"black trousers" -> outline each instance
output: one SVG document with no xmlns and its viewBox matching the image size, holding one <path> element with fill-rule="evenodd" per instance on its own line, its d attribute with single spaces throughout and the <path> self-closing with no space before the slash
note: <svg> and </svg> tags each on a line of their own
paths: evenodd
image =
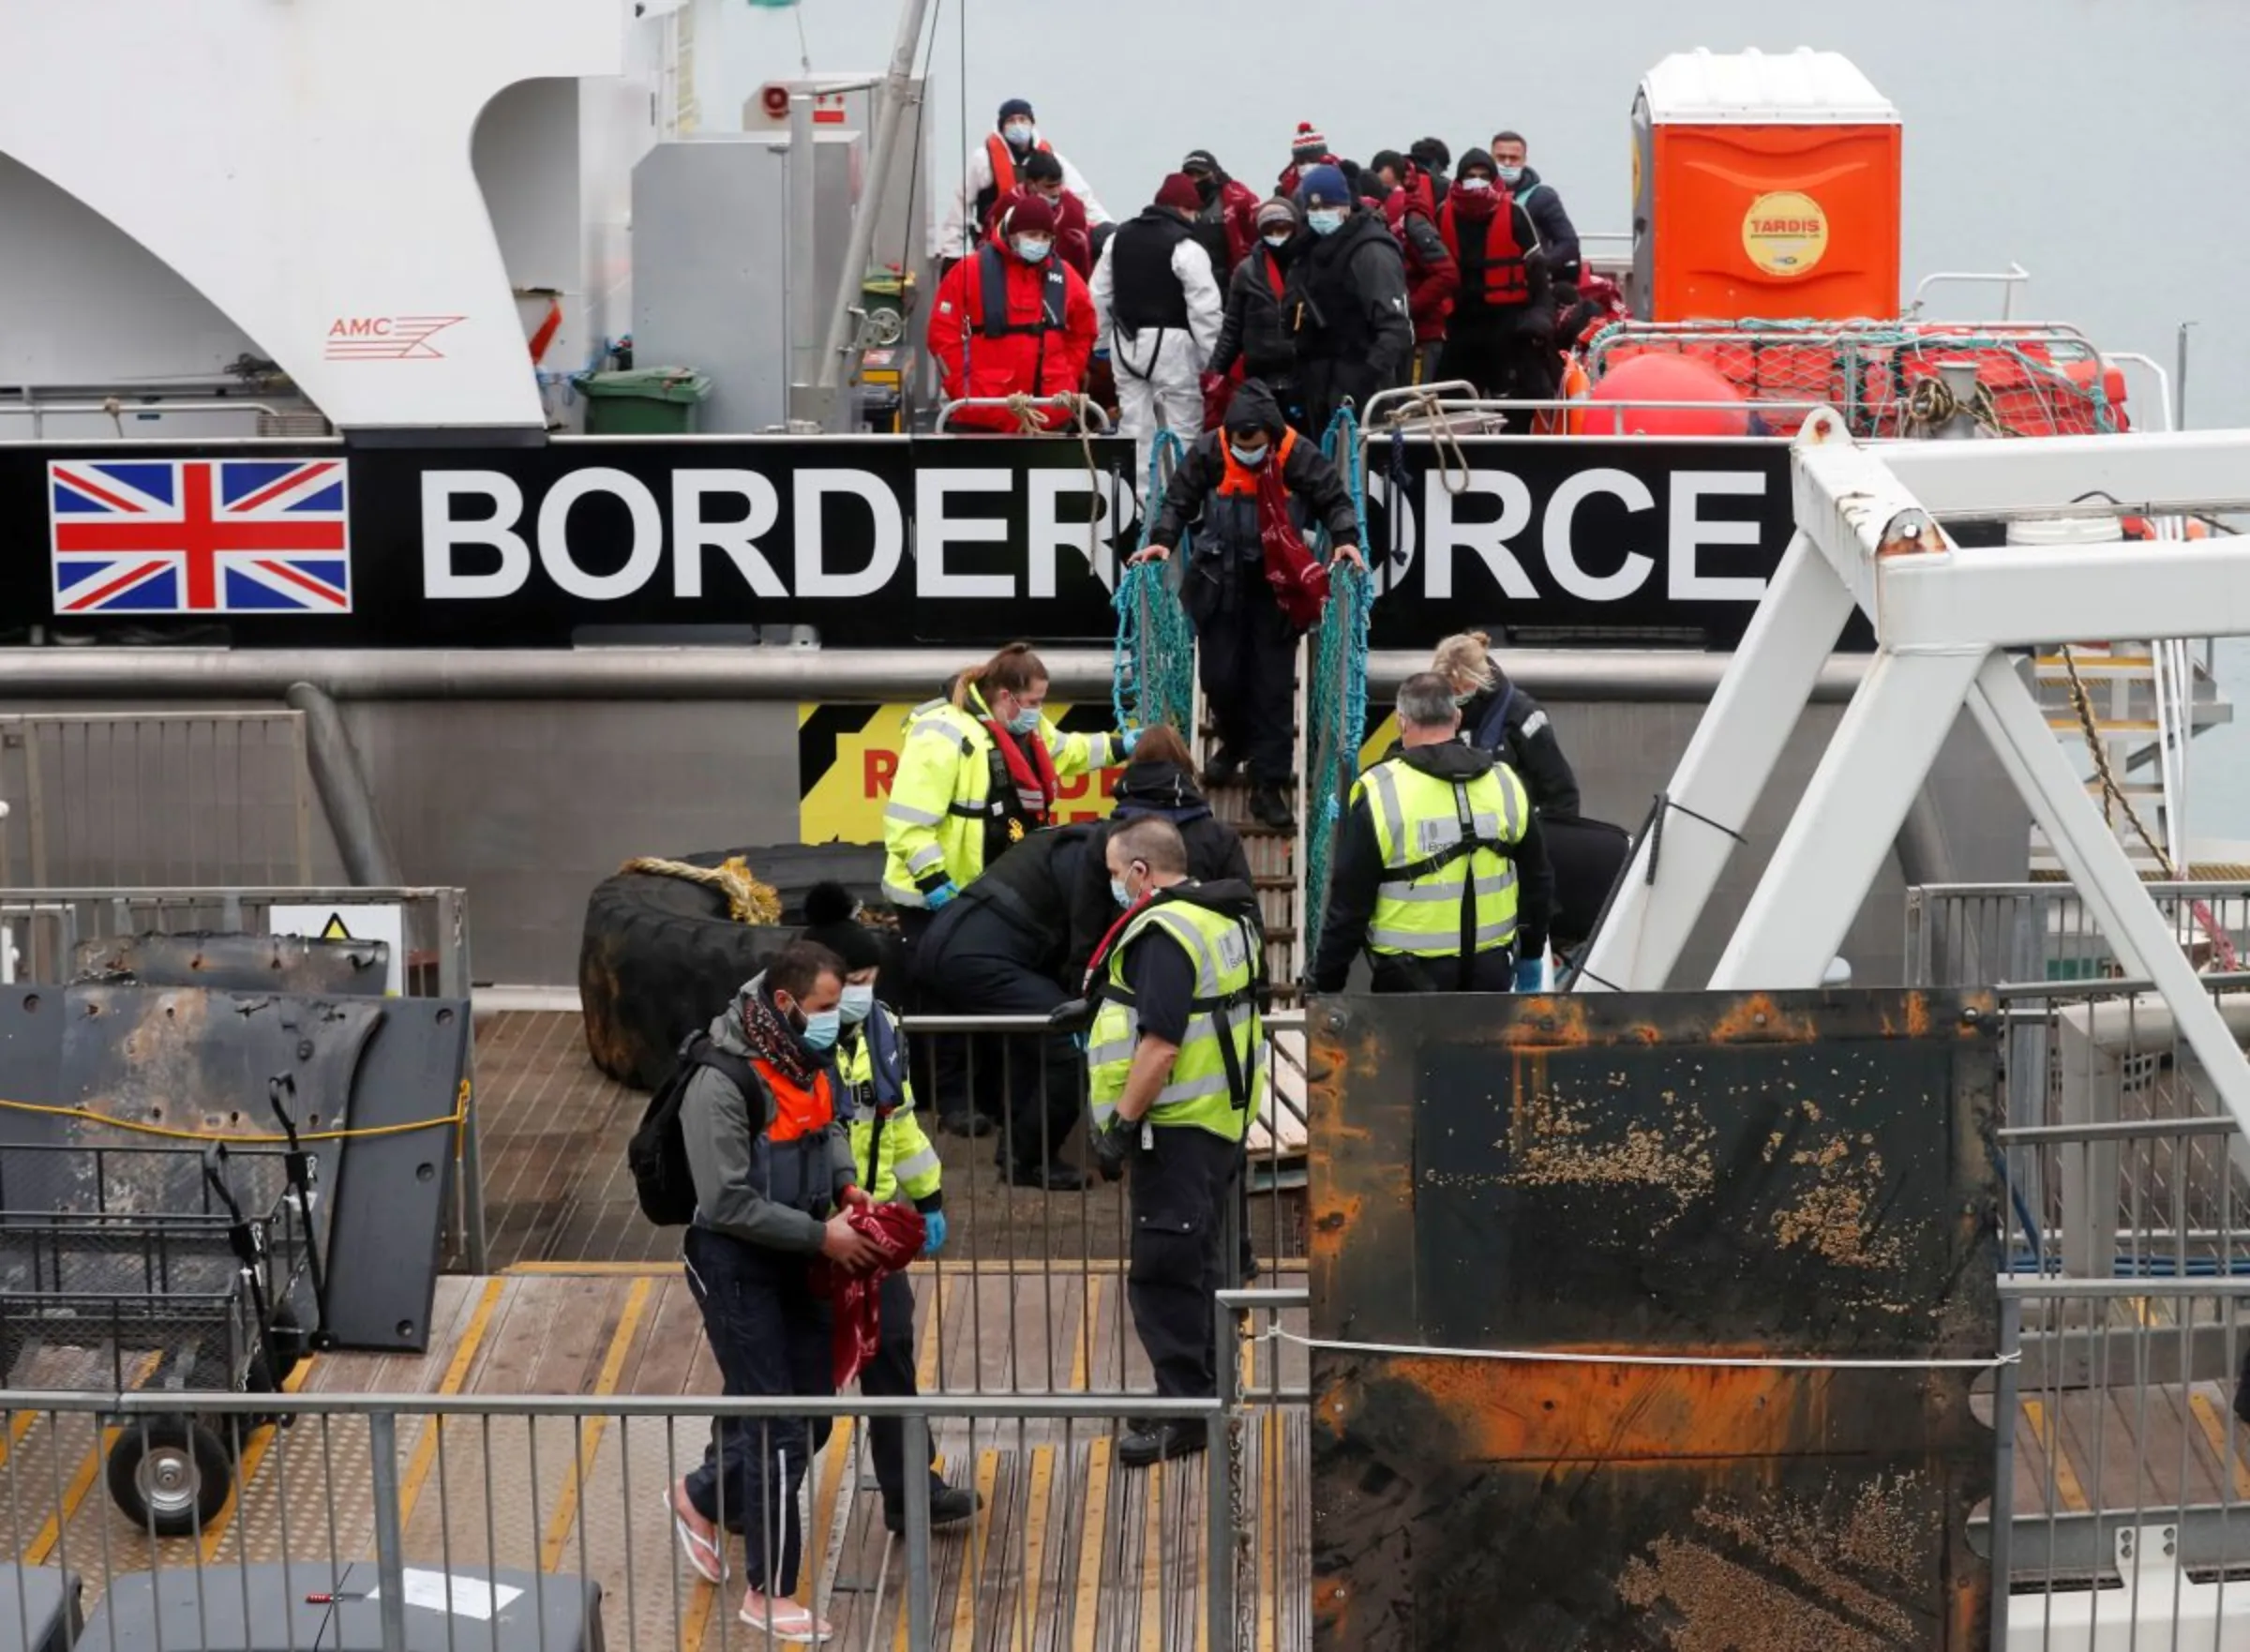
<svg viewBox="0 0 2250 1652">
<path fill-rule="evenodd" d="M 1139 1138 L 1150 1144 L 1129 1154 L 1129 1210 L 1132 1226 L 1127 1294 L 1138 1336 L 1152 1366 L 1159 1395 L 1199 1398 L 1216 1393 L 1216 1294 L 1222 1285 L 1222 1213 L 1233 1200 L 1242 1161 L 1240 1146 L 1195 1126 L 1148 1127 Z"/>
<path fill-rule="evenodd" d="M 1555 389 L 1555 354 L 1547 335 L 1528 325 L 1457 330 L 1448 339 L 1437 367 L 1438 380 L 1467 380 L 1487 396 L 1510 399 L 1550 399 Z"/>
<path fill-rule="evenodd" d="M 832 1395 L 830 1310 L 808 1287 L 807 1257 L 756 1246 L 693 1225 L 682 1242 L 687 1283 L 701 1313 L 727 1396 Z M 787 1596 L 796 1588 L 803 1544 L 797 1500 L 810 1454 L 826 1442 L 829 1421 L 797 1417 L 716 1421 L 703 1463 L 686 1475 L 687 1498 L 701 1515 L 744 1538 L 747 1585 L 770 1596 Z"/>
<path fill-rule="evenodd" d="M 1372 990 L 1377 993 L 1450 993 L 1468 992 L 1505 993 L 1513 991 L 1513 949 L 1500 945 L 1463 960 L 1461 956 L 1424 958 L 1392 954 L 1371 954 Z"/>
<path fill-rule="evenodd" d="M 1236 588 L 1198 623 L 1198 660 L 1202 687 L 1224 748 L 1243 764 L 1254 783 L 1283 785 L 1292 773 L 1295 728 L 1295 679 L 1299 637 L 1271 597 L 1258 566 L 1237 565 L 1231 572 Z"/>
<path fill-rule="evenodd" d="M 1083 1088 L 1079 1051 L 1069 1033 L 963 1034 L 933 1034 L 938 1107 L 943 1117 L 975 1107 L 1000 1121 L 1003 1151 L 1016 1165 L 1043 1165 L 1058 1152 L 1082 1113 Z M 1023 961 L 1031 940 L 998 912 L 979 908 L 948 916 L 922 939 L 918 966 L 924 996 L 940 1014 L 1045 1015 L 1070 997 L 1054 978 Z"/>
<path fill-rule="evenodd" d="M 879 1334 L 876 1356 L 862 1366 L 858 1378 L 862 1393 L 872 1397 L 911 1397 L 917 1393 L 913 1291 L 908 1275 L 894 1272 L 885 1277 L 879 1288 Z M 894 1418 L 877 1418 L 868 1423 L 871 1453 L 887 1519 L 904 1517 L 905 1498 L 904 1419 Z M 932 1466 L 930 1476 L 932 1494 L 944 1489 L 944 1480 Z M 933 1439 L 931 1454 L 933 1465 L 937 1455 Z"/>
</svg>

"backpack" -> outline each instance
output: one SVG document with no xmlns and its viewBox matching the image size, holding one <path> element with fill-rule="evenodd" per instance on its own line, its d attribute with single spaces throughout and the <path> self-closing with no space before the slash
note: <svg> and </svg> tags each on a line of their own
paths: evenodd
<svg viewBox="0 0 2250 1652">
<path fill-rule="evenodd" d="M 746 1099 L 757 1080 L 747 1059 L 714 1045 L 708 1031 L 698 1030 L 682 1042 L 673 1071 L 652 1096 L 628 1144 L 627 1157 L 638 1204 L 646 1219 L 662 1227 L 692 1223 L 697 1208 L 696 1193 L 686 1152 L 680 1116 L 687 1088 L 699 1068 L 710 1067 L 732 1081 Z"/>
</svg>

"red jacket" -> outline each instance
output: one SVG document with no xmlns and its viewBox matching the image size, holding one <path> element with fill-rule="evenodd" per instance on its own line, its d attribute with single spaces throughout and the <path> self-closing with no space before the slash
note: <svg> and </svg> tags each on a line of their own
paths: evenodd
<svg viewBox="0 0 2250 1652">
<path fill-rule="evenodd" d="M 1301 165 L 1294 160 L 1281 173 L 1277 182 L 1277 195 L 1295 201 L 1300 184 L 1302 172 L 1313 166 L 1327 165 L 1340 166 L 1339 158 L 1331 154 L 1324 154 L 1315 159 Z"/>
<path fill-rule="evenodd" d="M 1090 231 L 1083 202 L 1067 188 L 1053 204 L 1057 219 L 1054 246 L 1055 252 L 1079 273 L 1081 277 L 1090 280 L 1095 263 L 1090 247 Z M 1027 190 L 1014 189 L 1004 192 L 996 200 L 983 226 L 986 237 L 997 238 L 998 222 L 1009 207 L 1027 198 Z"/>
<path fill-rule="evenodd" d="M 1443 340 L 1459 285 L 1458 263 L 1436 226 L 1436 214 L 1428 179 L 1410 166 L 1405 183 L 1391 191 L 1385 203 L 1386 221 L 1402 247 L 1408 280 L 1409 312 L 1418 344 Z"/>
<path fill-rule="evenodd" d="M 1018 393 L 1051 397 L 1081 388 L 1096 337 L 1095 314 L 1087 283 L 1069 263 L 1052 259 L 1038 266 L 1028 265 L 1011 252 L 989 242 L 950 270 L 938 286 L 927 331 L 928 347 L 939 366 L 946 399 L 1000 398 Z M 1003 408 L 967 409 L 952 422 L 961 428 L 1015 431 L 1016 420 Z M 998 316 L 988 314 L 983 276 L 996 265 L 1005 278 Z M 1051 429 L 1070 423 L 1058 410 L 1042 410 L 1039 417 Z M 1006 329 L 990 331 L 996 320 Z"/>
</svg>

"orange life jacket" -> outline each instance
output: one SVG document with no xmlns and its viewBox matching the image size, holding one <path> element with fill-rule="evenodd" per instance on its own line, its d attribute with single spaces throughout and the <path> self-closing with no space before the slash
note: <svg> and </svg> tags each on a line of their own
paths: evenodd
<svg viewBox="0 0 2250 1652">
<path fill-rule="evenodd" d="M 1013 151 L 1002 135 L 994 130 L 985 135 L 984 145 L 995 183 L 988 189 L 980 192 L 976 204 L 976 219 L 981 224 L 989 218 L 992 205 L 1003 195 L 1021 186 L 1020 167 Z M 1042 139 L 1035 144 L 1036 150 L 1051 153 L 1051 146 Z"/>
<path fill-rule="evenodd" d="M 775 1143 L 790 1142 L 825 1132 L 834 1118 L 832 1094 L 827 1068 L 817 1073 L 810 1088 L 797 1086 L 769 1062 L 759 1059 L 753 1063 L 774 1101 L 774 1113 L 766 1134 Z"/>
<path fill-rule="evenodd" d="M 1436 225 L 1460 271 L 1462 283 L 1456 308 L 1465 308 L 1476 303 L 1491 308 L 1524 305 L 1530 299 L 1524 250 L 1517 241 L 1513 221 L 1514 199 L 1505 188 L 1496 185 L 1492 193 L 1497 205 L 1485 232 L 1480 261 L 1464 258 L 1455 211 L 1460 188 L 1457 183 L 1438 213 Z"/>
<path fill-rule="evenodd" d="M 1237 497 L 1254 497 L 1262 475 L 1267 469 L 1285 466 L 1298 436 L 1295 428 L 1286 428 L 1261 465 L 1255 468 L 1242 464 L 1234 457 L 1231 441 L 1222 430 L 1220 448 L 1224 463 L 1224 473 L 1216 491 L 1221 494 Z"/>
</svg>

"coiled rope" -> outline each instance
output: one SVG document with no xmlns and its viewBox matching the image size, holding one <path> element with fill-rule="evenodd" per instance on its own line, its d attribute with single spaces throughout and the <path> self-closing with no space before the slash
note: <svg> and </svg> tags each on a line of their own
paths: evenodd
<svg viewBox="0 0 2250 1652">
<path fill-rule="evenodd" d="M 768 925 L 780 924 L 784 906 L 775 889 L 757 879 L 742 857 L 734 855 L 715 867 L 699 867 L 687 863 L 653 857 L 639 857 L 627 861 L 620 871 L 681 879 L 722 891 L 728 901 L 731 920 L 746 924 Z"/>
</svg>

